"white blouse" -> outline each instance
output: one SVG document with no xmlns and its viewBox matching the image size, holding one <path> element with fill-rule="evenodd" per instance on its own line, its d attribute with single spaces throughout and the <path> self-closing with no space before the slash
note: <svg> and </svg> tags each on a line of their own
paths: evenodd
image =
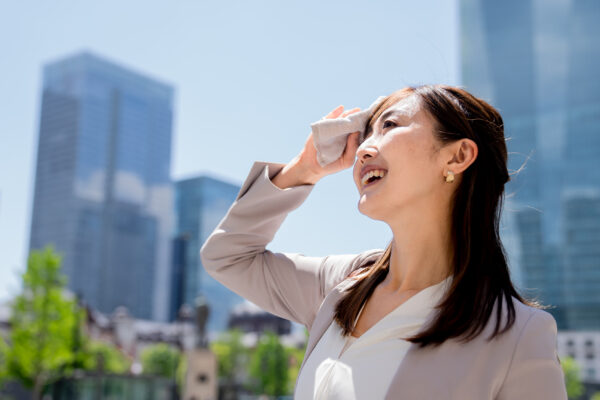
<svg viewBox="0 0 600 400">
<path fill-rule="evenodd" d="M 314 348 L 302 369 L 298 378 L 294 399 L 305 400 L 343 400 L 378 399 L 384 398 L 392 379 L 411 343 L 401 338 L 416 334 L 450 286 L 453 277 L 449 276 L 444 281 L 426 288 L 418 292 L 381 319 L 358 338 L 351 336 L 343 337 L 341 326 L 334 320 Z M 364 304 L 356 318 L 355 325 L 363 310 Z"/>
</svg>

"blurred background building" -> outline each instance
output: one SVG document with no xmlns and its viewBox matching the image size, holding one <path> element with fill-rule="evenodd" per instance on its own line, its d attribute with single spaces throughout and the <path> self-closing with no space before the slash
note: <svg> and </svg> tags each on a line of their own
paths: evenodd
<svg viewBox="0 0 600 400">
<path fill-rule="evenodd" d="M 175 199 L 177 220 L 176 227 L 176 256 L 174 260 L 173 270 L 179 272 L 175 273 L 178 296 L 173 298 L 173 302 L 171 306 L 171 319 L 175 319 L 181 306 L 185 304 L 193 307 L 196 298 L 200 295 L 204 296 L 210 307 L 210 315 L 208 319 L 207 328 L 210 337 L 214 337 L 216 333 L 227 329 L 229 311 L 238 303 L 242 303 L 244 299 L 224 286 L 206 273 L 201 263 L 199 252 L 202 245 L 224 216 L 237 196 L 241 186 L 209 176 L 199 176 L 177 181 L 175 185 Z"/>
<path fill-rule="evenodd" d="M 281 336 L 291 333 L 291 321 L 267 312 L 250 301 L 245 301 L 237 305 L 232 309 L 229 315 L 228 328 L 233 329 L 237 328 L 245 332 L 251 332 L 262 333 L 269 330 Z"/>
<path fill-rule="evenodd" d="M 504 119 L 509 155 L 509 168 L 511 172 L 521 169 L 506 186 L 507 200 L 505 205 L 503 238 L 510 256 L 512 271 L 523 293 L 556 307 L 548 310 L 556 319 L 559 330 L 600 330 L 600 324 L 600 93 L 600 24 L 600 2 L 589 0 L 568 1 L 562 0 L 535 1 L 509 0 L 501 2 L 478 0 L 460 0 L 462 83 L 468 90 L 489 101 L 500 110 Z"/>
<path fill-rule="evenodd" d="M 307 339 L 307 332 L 303 330 L 292 330 L 292 325 L 290 321 L 270 313 L 264 310 L 252 302 L 246 300 L 232 308 L 228 315 L 227 329 L 238 329 L 243 333 L 242 338 L 242 342 L 245 347 L 251 348 L 255 348 L 264 334 L 268 331 L 273 332 L 278 335 L 281 343 L 286 346 L 301 349 L 305 348 Z"/>
<path fill-rule="evenodd" d="M 90 338 L 116 345 L 121 351 L 139 363 L 140 357 L 144 350 L 154 344 L 165 343 L 184 352 L 189 351 L 195 347 L 197 333 L 193 321 L 193 310 L 188 309 L 181 313 L 176 321 L 164 322 L 134 318 L 125 307 L 119 306 L 112 314 L 105 314 L 86 306 L 86 315 L 85 328 Z"/>
<path fill-rule="evenodd" d="M 170 252 L 173 223 L 173 190 L 170 175 L 174 88 L 170 86 L 122 67 L 88 52 L 82 52 L 48 64 L 43 69 L 43 86 L 34 195 L 29 249 L 37 249 L 51 243 L 63 256 L 62 267 L 69 280 L 69 288 L 80 295 L 86 303 L 104 313 L 111 313 L 119 306 L 125 306 L 134 317 L 143 319 L 166 320 L 168 316 L 171 259 Z"/>
<path fill-rule="evenodd" d="M 600 356 L 600 331 L 596 330 L 580 330 L 576 331 L 559 331 L 557 339 L 557 350 L 560 357 L 573 357 L 580 367 L 580 378 L 591 387 L 591 393 L 600 389 Z"/>
<path fill-rule="evenodd" d="M 227 329 L 229 311 L 243 299 L 206 274 L 199 257 L 199 249 L 235 200 L 241 186 L 210 176 L 195 176 L 172 183 L 170 175 L 174 88 L 125 68 L 90 52 L 81 52 L 45 65 L 38 147 L 38 155 L 29 249 L 36 249 L 52 243 L 63 256 L 62 268 L 69 281 L 69 289 L 79 294 L 84 302 L 101 313 L 112 314 L 118 307 L 125 307 L 133 318 L 161 321 L 175 321 L 183 306 L 193 307 L 196 297 L 204 295 L 211 309 L 207 330 L 212 337 Z"/>
</svg>

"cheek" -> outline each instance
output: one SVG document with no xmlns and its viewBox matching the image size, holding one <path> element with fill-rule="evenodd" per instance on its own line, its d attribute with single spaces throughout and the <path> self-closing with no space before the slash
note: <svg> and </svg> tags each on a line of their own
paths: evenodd
<svg viewBox="0 0 600 400">
<path fill-rule="evenodd" d="M 390 168 L 397 169 L 401 171 L 407 168 L 411 168 L 421 163 L 422 151 L 418 142 L 412 138 L 406 136 L 404 137 L 398 136 L 394 138 L 390 138 L 387 142 L 382 143 L 381 152 L 384 159 L 390 164 Z"/>
<path fill-rule="evenodd" d="M 390 141 L 382 150 L 382 155 L 387 161 L 390 168 L 393 172 L 395 184 L 403 182 L 404 185 L 409 185 L 414 188 L 428 186 L 434 175 L 434 162 L 431 158 L 429 145 L 414 138 L 404 137 L 400 140 Z"/>
</svg>

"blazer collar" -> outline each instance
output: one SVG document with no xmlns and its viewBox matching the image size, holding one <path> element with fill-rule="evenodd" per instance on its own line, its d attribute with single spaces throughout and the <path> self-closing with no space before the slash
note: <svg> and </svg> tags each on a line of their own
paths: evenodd
<svg viewBox="0 0 600 400">
<path fill-rule="evenodd" d="M 299 375 L 308 358 L 316 345 L 332 322 L 334 317 L 335 307 L 347 288 L 353 284 L 353 281 L 348 280 L 344 280 L 334 287 L 324 299 L 316 315 L 311 327 L 304 357 L 298 373 Z M 402 308 L 403 312 L 414 313 L 423 306 L 415 300 L 420 300 L 422 296 L 432 295 L 436 304 L 445 292 L 452 282 L 453 279 L 451 275 L 445 280 L 433 286 L 426 288 L 412 297 L 404 303 L 409 307 Z M 432 321 L 437 313 L 431 313 L 422 324 L 426 325 Z M 412 343 L 409 347 L 407 355 L 417 350 L 417 344 Z M 399 372 L 407 357 L 405 357 L 398 368 Z M 392 311 L 393 313 L 402 309 Z M 411 299 L 414 299 L 410 304 Z"/>
</svg>

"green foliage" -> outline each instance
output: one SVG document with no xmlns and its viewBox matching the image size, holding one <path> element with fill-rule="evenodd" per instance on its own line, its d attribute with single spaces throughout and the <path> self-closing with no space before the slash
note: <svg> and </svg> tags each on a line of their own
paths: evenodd
<svg viewBox="0 0 600 400">
<path fill-rule="evenodd" d="M 290 359 L 290 364 L 288 368 L 288 393 L 292 393 L 298 376 L 300 367 L 302 363 L 305 353 L 305 347 L 300 349 L 293 347 L 286 347 L 286 350 Z"/>
<path fill-rule="evenodd" d="M 600 392 L 596 392 L 592 395 L 591 400 L 600 400 Z"/>
<path fill-rule="evenodd" d="M 289 358 L 288 352 L 280 342 L 279 338 L 275 333 L 268 331 L 261 338 L 250 359 L 249 374 L 253 381 L 252 387 L 257 394 L 265 394 L 273 396 L 279 396 L 288 394 L 289 370 L 288 372 Z"/>
<path fill-rule="evenodd" d="M 86 318 L 85 311 L 78 306 L 76 299 L 67 298 L 64 293 L 66 278 L 60 273 L 60 257 L 50 245 L 42 250 L 34 250 L 30 253 L 26 270 L 22 277 L 22 292 L 13 300 L 12 307 L 10 346 L 0 345 L 0 380 L 2 375 L 16 379 L 26 386 L 34 389 L 33 398 L 38 398 L 44 385 L 61 376 L 69 375 L 74 369 L 98 370 L 99 359 L 105 372 L 122 373 L 129 369 L 130 361 L 113 346 L 102 342 L 90 341 L 86 336 L 83 328 Z"/>
<path fill-rule="evenodd" d="M 82 361 L 82 369 L 90 371 L 101 371 L 118 374 L 129 371 L 131 364 L 131 360 L 118 350 L 115 346 L 101 341 L 93 340 L 85 340 Z"/>
<path fill-rule="evenodd" d="M 177 367 L 175 380 L 176 380 L 177 385 L 179 392 L 179 393 L 183 393 L 185 385 L 185 381 L 188 364 L 187 366 L 187 358 L 182 354 L 180 358 L 180 361 Z"/>
<path fill-rule="evenodd" d="M 0 388 L 2 387 L 3 383 L 7 376 L 7 357 L 9 349 L 8 348 L 3 338 L 1 336 L 0 338 Z"/>
<path fill-rule="evenodd" d="M 260 340 L 255 349 L 247 349 L 241 343 L 242 331 L 238 329 L 233 329 L 221 334 L 218 339 L 210 343 L 211 350 L 216 354 L 218 362 L 218 374 L 223 386 L 221 387 L 224 391 L 231 390 L 237 380 L 244 378 L 244 371 L 248 371 L 249 381 L 246 386 L 253 392 L 261 394 L 276 394 L 283 395 L 292 393 L 305 352 L 305 348 L 299 349 L 292 347 L 283 347 L 279 342 L 279 338 L 273 333 L 266 333 Z"/>
<path fill-rule="evenodd" d="M 561 364 L 565 377 L 565 381 L 567 392 L 568 398 L 577 398 L 583 394 L 584 389 L 580 379 L 580 367 L 574 358 L 570 357 L 565 357 L 560 359 Z"/>
<path fill-rule="evenodd" d="M 144 350 L 141 355 L 141 361 L 144 373 L 147 374 L 161 376 L 171 379 L 175 379 L 177 370 L 181 360 L 181 353 L 177 350 L 164 343 L 160 343 L 149 347 Z"/>
<path fill-rule="evenodd" d="M 34 387 L 34 397 L 38 396 L 43 384 L 59 376 L 71 365 L 74 359 L 72 348 L 77 319 L 76 304 L 75 300 L 65 298 L 63 292 L 66 280 L 60 272 L 60 258 L 49 245 L 43 250 L 35 250 L 30 253 L 26 271 L 23 275 L 23 286 L 22 293 L 14 299 L 12 307 L 10 346 L 6 357 L 8 374 L 17 379 L 27 387 Z"/>
<path fill-rule="evenodd" d="M 245 363 L 248 352 L 241 342 L 242 332 L 238 329 L 233 329 L 221 334 L 218 339 L 214 341 L 210 344 L 210 348 L 215 354 L 217 358 L 218 370 L 218 374 L 219 378 L 226 382 L 234 382 L 236 375 L 240 373 L 245 367 Z"/>
</svg>

